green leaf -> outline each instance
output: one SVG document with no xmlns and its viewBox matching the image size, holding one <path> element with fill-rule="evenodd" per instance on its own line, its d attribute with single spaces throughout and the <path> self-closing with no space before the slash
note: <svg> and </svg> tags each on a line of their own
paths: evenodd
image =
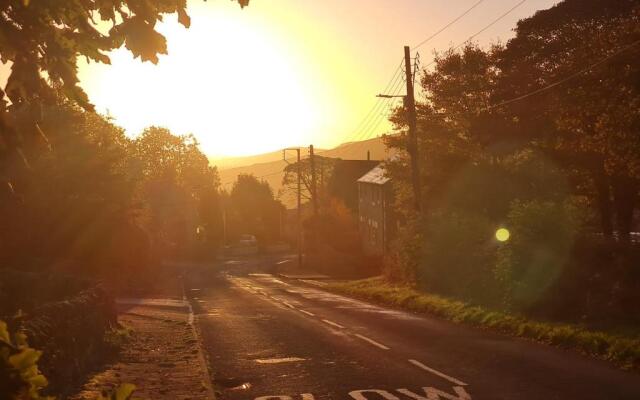
<svg viewBox="0 0 640 400">
<path fill-rule="evenodd" d="M 0 340 L 8 344 L 11 344 L 11 342 L 7 327 L 7 325 L 4 321 L 0 321 Z"/>
<path fill-rule="evenodd" d="M 120 385 L 117 389 L 115 393 L 115 400 L 128 400 L 136 389 L 135 385 L 129 383 L 125 383 L 125 384 Z"/>
<path fill-rule="evenodd" d="M 30 348 L 26 348 L 19 353 L 13 355 L 9 357 L 9 363 L 16 369 L 21 371 L 27 369 L 32 366 L 36 364 L 41 355 L 41 352 Z"/>
<path fill-rule="evenodd" d="M 44 375 L 40 374 L 37 375 L 29 379 L 29 383 L 34 387 L 39 388 L 43 388 L 47 386 L 48 385 L 48 381 Z"/>
</svg>

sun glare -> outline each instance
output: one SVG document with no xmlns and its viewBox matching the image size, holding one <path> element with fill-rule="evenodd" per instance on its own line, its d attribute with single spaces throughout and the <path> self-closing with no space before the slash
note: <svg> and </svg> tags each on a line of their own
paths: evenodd
<svg viewBox="0 0 640 400">
<path fill-rule="evenodd" d="M 312 129 L 318 125 L 320 105 L 312 92 L 312 83 L 298 72 L 304 70 L 288 52 L 286 47 L 264 26 L 238 17 L 240 10 L 223 7 L 209 7 L 205 6 L 191 6 L 192 25 L 188 30 L 169 18 L 158 29 L 167 37 L 169 55 L 161 57 L 159 64 L 141 63 L 123 49 L 112 53 L 112 66 L 91 64 L 81 68 L 81 81 L 100 111 L 107 113 L 131 135 L 135 135 L 150 124 L 164 126 L 179 134 L 192 133 L 197 137 L 204 152 L 211 155 L 236 155 L 253 154 L 287 146 L 293 143 L 310 143 Z"/>
</svg>

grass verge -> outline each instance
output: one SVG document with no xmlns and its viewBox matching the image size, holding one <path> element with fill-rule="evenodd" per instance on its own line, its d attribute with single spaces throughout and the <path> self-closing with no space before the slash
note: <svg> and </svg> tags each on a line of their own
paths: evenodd
<svg viewBox="0 0 640 400">
<path fill-rule="evenodd" d="M 521 316 L 490 310 L 458 301 L 419 291 L 408 286 L 392 284 L 379 277 L 343 283 L 332 284 L 326 288 L 335 292 L 370 301 L 379 304 L 396 307 L 413 312 L 426 313 L 459 323 L 464 323 L 494 330 L 511 335 L 534 340 L 539 342 L 564 348 L 577 350 L 585 354 L 612 362 L 623 369 L 640 370 L 640 338 L 626 337 L 586 329 L 576 325 L 558 324 L 529 320 Z"/>
</svg>

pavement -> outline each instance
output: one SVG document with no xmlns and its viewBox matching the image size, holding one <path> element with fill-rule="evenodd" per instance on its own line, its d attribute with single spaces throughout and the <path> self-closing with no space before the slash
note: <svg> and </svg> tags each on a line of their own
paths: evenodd
<svg viewBox="0 0 640 400">
<path fill-rule="evenodd" d="M 133 383 L 136 387 L 135 398 L 161 400 L 209 400 L 214 398 L 212 387 L 204 357 L 193 321 L 193 316 L 190 303 L 182 299 L 156 297 L 154 298 L 121 298 L 116 300 L 119 312 L 117 321 L 131 331 L 128 338 L 123 344 L 115 359 L 95 372 L 80 390 L 68 398 L 72 400 L 95 400 L 103 390 L 110 390 L 124 383 Z"/>
<path fill-rule="evenodd" d="M 575 353 L 434 318 L 381 307 L 323 291 L 321 286 L 260 272 L 254 263 L 249 269 L 236 264 L 217 272 L 190 276 L 188 290 L 200 329 L 201 337 L 219 399 L 291 400 L 348 399 L 435 400 L 508 399 L 640 400 L 640 375 L 616 369 L 605 362 L 591 359 Z"/>
</svg>

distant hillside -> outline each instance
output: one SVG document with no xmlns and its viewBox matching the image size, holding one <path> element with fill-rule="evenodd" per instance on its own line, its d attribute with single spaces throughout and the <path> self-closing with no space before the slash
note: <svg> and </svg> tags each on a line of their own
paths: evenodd
<svg viewBox="0 0 640 400">
<path fill-rule="evenodd" d="M 210 158 L 209 160 L 212 165 L 216 165 L 219 170 L 241 167 L 278 161 L 282 159 L 282 150 L 255 155 L 238 157 L 218 158 Z"/>
<path fill-rule="evenodd" d="M 224 188 L 229 190 L 239 174 L 251 174 L 268 182 L 277 195 L 282 187 L 283 168 L 287 165 L 282 159 L 282 151 L 253 156 L 210 161 L 218 166 L 221 181 Z M 367 159 L 368 151 L 372 160 L 385 160 L 389 155 L 381 137 L 364 141 L 347 143 L 330 150 L 318 150 L 316 154 L 328 157 L 359 160 Z M 294 199 L 283 195 L 282 200 L 287 207 L 294 207 L 295 203 Z M 307 157 L 308 153 L 303 151 L 303 157 Z"/>
</svg>

